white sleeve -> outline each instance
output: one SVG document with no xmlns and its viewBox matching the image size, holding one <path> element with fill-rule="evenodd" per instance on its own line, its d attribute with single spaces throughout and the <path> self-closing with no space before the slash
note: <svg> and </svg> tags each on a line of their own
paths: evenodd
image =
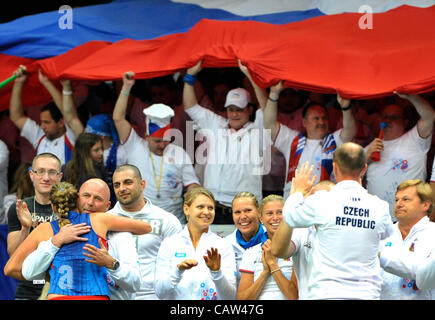
<svg viewBox="0 0 435 320">
<path fill-rule="evenodd" d="M 253 263 L 254 265 L 255 256 L 253 253 L 254 248 L 256 248 L 256 246 L 255 246 L 245 250 L 242 255 L 241 261 L 239 266 L 239 270 L 240 272 L 244 272 L 254 274 L 254 270 Z"/>
<path fill-rule="evenodd" d="M 279 127 L 279 131 L 277 135 L 273 144 L 273 146 L 281 152 L 286 158 L 286 160 L 290 157 L 291 147 L 291 145 L 294 139 L 298 134 L 299 136 L 299 132 L 288 127 L 280 123 Z"/>
<path fill-rule="evenodd" d="M 316 211 L 318 215 L 318 209 L 314 205 L 319 202 L 317 195 L 317 193 L 311 196 L 309 196 L 305 201 L 302 193 L 296 192 L 298 193 L 291 194 L 287 199 L 283 208 L 283 212 L 284 220 L 289 226 L 297 228 L 308 227 L 315 224 L 316 218 Z M 315 198 L 317 199 L 310 199 Z"/>
<path fill-rule="evenodd" d="M 135 240 L 131 233 L 125 232 L 116 232 L 108 234 L 108 239 L 109 246 L 108 253 L 120 263 L 118 270 L 112 270 L 108 269 L 109 274 L 118 286 L 123 289 L 130 292 L 135 292 L 139 290 L 141 286 L 141 278 L 138 255 L 136 249 Z"/>
<path fill-rule="evenodd" d="M 200 129 L 215 128 L 220 128 L 224 127 L 228 124 L 228 120 L 216 114 L 210 110 L 203 107 L 198 104 L 186 110 L 185 111 Z"/>
<path fill-rule="evenodd" d="M 2 171 L 7 170 L 9 163 L 9 150 L 6 144 L 1 140 L 0 141 L 0 171 Z M 1 207 L 1 203 L 0 205 Z"/>
<path fill-rule="evenodd" d="M 127 155 L 127 160 L 129 157 L 128 158 L 129 153 L 135 152 L 137 148 L 137 144 L 138 144 L 143 140 L 147 141 L 138 135 L 133 127 L 131 127 L 130 132 L 126 140 L 121 143 L 122 146 Z"/>
<path fill-rule="evenodd" d="M 33 120 L 29 118 L 28 117 L 21 131 L 21 136 L 28 140 L 35 150 L 38 145 L 40 139 L 44 136 L 44 132 L 40 126 Z"/>
<path fill-rule="evenodd" d="M 183 227 L 177 217 L 176 217 L 172 214 L 170 214 L 164 221 L 163 231 L 162 234 L 165 238 L 181 232 Z"/>
<path fill-rule="evenodd" d="M 66 134 L 65 132 L 65 134 L 70 143 L 74 146 L 75 144 L 76 138 L 77 138 L 73 130 L 65 123 Z"/>
<path fill-rule="evenodd" d="M 413 252 L 400 250 L 397 246 L 382 246 L 380 254 L 380 266 L 386 271 L 402 278 L 417 279 L 417 274 L 420 279 L 420 282 L 423 286 L 426 285 L 421 279 L 426 278 L 430 279 L 435 272 L 430 270 L 430 265 L 434 266 L 433 262 L 430 261 L 434 260 L 434 252 L 431 245 L 434 241 L 431 239 L 419 239 L 423 241 L 428 241 L 429 246 L 425 248 L 419 248 L 419 254 L 417 255 Z M 435 286 L 431 287 L 435 289 Z"/>
<path fill-rule="evenodd" d="M 166 299 L 176 287 L 182 278 L 183 272 L 178 269 L 177 266 L 172 266 L 172 255 L 171 244 L 167 237 L 163 241 L 160 246 L 156 260 L 155 273 L 154 286 L 156 295 L 161 299 Z"/>
<path fill-rule="evenodd" d="M 343 130 L 341 127 L 340 129 L 336 130 L 333 134 L 334 139 L 336 143 L 336 145 L 337 147 L 343 144 L 343 142 L 341 138 L 341 134 Z"/>
<path fill-rule="evenodd" d="M 381 267 L 387 272 L 403 278 L 416 279 L 416 271 L 420 261 L 416 260 L 414 255 L 410 255 L 404 254 L 400 250 L 385 246 L 381 248 L 380 263 Z"/>
<path fill-rule="evenodd" d="M 417 269 L 416 274 L 416 282 L 417 286 L 419 289 L 424 290 L 435 289 L 435 256 L 431 256 L 426 262 L 426 263 L 421 264 Z"/>
<path fill-rule="evenodd" d="M 220 252 L 221 256 L 221 268 L 216 272 L 209 270 L 210 275 L 216 286 L 216 289 L 219 297 L 224 300 L 234 300 L 236 296 L 236 271 L 235 256 L 231 244 L 227 243 L 229 244 L 223 248 L 223 252 Z M 225 242 L 227 240 L 221 239 Z"/>
<path fill-rule="evenodd" d="M 294 255 L 299 251 L 304 242 L 307 238 L 307 229 L 305 228 L 297 228 L 293 230 L 292 234 L 291 241 L 294 245 L 295 246 L 295 250 L 293 254 Z"/>
<path fill-rule="evenodd" d="M 382 228 L 379 228 L 380 239 L 382 240 L 387 238 L 394 234 L 394 229 L 393 225 L 389 211 L 389 204 L 385 201 L 383 201 L 384 203 L 385 208 L 381 209 L 384 212 L 381 223 Z"/>
<path fill-rule="evenodd" d="M 27 280 L 31 280 L 44 278 L 45 273 L 48 269 L 56 254 L 60 248 L 54 246 L 51 238 L 48 240 L 40 242 L 37 249 L 27 256 L 22 265 L 22 273 L 23 277 Z"/>
</svg>

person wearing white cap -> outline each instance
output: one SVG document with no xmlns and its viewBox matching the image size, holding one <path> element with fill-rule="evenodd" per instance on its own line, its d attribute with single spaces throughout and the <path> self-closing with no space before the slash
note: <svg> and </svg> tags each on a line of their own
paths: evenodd
<svg viewBox="0 0 435 320">
<path fill-rule="evenodd" d="M 143 110 L 146 117 L 146 130 L 144 137 L 140 137 L 125 118 L 129 93 L 135 82 L 133 72 L 129 71 L 123 74 L 123 85 L 113 112 L 113 119 L 121 142 L 127 153 L 127 163 L 137 166 L 148 185 L 143 192 L 145 197 L 161 208 L 177 216 L 181 223 L 186 223 L 182 207 L 183 203 L 182 195 L 184 187 L 188 189 L 199 186 L 199 181 L 194 171 L 191 159 L 184 149 L 171 143 L 169 137 L 170 122 L 175 113 L 169 106 L 162 104 L 154 104 Z"/>
<path fill-rule="evenodd" d="M 258 199 L 262 199 L 262 177 L 264 169 L 262 154 L 262 118 L 261 109 L 257 110 L 255 123 L 249 121 L 250 116 L 254 110 L 250 104 L 250 95 L 248 91 L 242 88 L 233 89 L 228 92 L 225 104 L 228 119 L 220 116 L 198 104 L 194 89 L 195 77 L 202 69 L 202 61 L 199 61 L 196 65 L 188 69 L 184 78 L 183 103 L 186 112 L 200 129 L 202 134 L 207 137 L 207 159 L 202 161 L 205 166 L 204 175 L 204 187 L 212 191 L 216 199 L 216 211 L 215 224 L 233 224 L 231 209 L 232 200 L 239 191 L 251 191 Z M 197 156 L 197 162 L 201 161 Z"/>
</svg>

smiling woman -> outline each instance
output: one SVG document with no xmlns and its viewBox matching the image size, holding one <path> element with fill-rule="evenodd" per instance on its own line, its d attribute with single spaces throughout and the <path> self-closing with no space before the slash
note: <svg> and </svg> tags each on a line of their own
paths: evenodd
<svg viewBox="0 0 435 320">
<path fill-rule="evenodd" d="M 237 283 L 239 283 L 241 275 L 239 271 L 239 267 L 243 254 L 245 250 L 262 242 L 268 239 L 263 227 L 259 219 L 259 206 L 257 198 L 253 193 L 247 191 L 243 191 L 236 194 L 232 202 L 233 219 L 236 229 L 233 233 L 229 234 L 226 239 L 231 242 L 233 249 L 235 253 L 237 270 Z"/>
<path fill-rule="evenodd" d="M 244 252 L 240 266 L 241 278 L 237 294 L 237 299 L 244 300 L 260 299 L 261 300 L 274 300 L 297 299 L 297 288 L 294 282 L 291 281 L 293 263 L 291 258 L 287 259 L 276 258 L 271 251 L 271 245 L 273 236 L 283 219 L 282 210 L 284 205 L 284 201 L 282 197 L 277 195 L 270 195 L 263 199 L 260 208 L 260 220 L 266 229 L 267 233 L 268 239 L 248 249 Z"/>
<path fill-rule="evenodd" d="M 235 270 L 236 272 L 234 253 L 229 242 L 213 233 L 209 228 L 214 219 L 215 200 L 213 194 L 205 188 L 197 187 L 186 192 L 183 209 L 188 221 L 182 232 L 165 239 L 161 244 L 157 258 L 156 264 L 155 287 L 156 295 L 161 299 L 177 300 L 181 299 L 202 300 L 234 299 L 236 290 Z"/>
</svg>

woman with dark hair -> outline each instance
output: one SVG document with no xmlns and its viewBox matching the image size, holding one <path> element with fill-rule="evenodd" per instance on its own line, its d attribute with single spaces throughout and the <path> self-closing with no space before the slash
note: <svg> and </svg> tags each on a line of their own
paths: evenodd
<svg viewBox="0 0 435 320">
<path fill-rule="evenodd" d="M 90 133 L 81 133 L 78 137 L 76 141 L 73 153 L 73 158 L 61 169 L 64 173 L 64 180 L 74 185 L 78 190 L 85 180 L 92 178 L 99 178 L 109 183 L 108 174 L 104 165 L 103 158 L 103 147 L 101 138 L 98 135 Z"/>
<path fill-rule="evenodd" d="M 77 213 L 77 207 L 78 193 L 76 188 L 68 182 L 60 182 L 53 186 L 50 193 L 50 200 L 54 211 L 59 220 L 40 224 L 24 241 L 17 249 L 9 260 L 4 269 L 5 275 L 22 279 L 21 269 L 24 259 L 38 247 L 39 243 L 51 239 L 54 245 L 61 248 L 56 254 L 49 271 L 50 277 L 50 287 L 47 298 L 51 300 L 106 300 L 110 296 L 107 281 L 107 272 L 105 268 L 86 261 L 87 257 L 82 253 L 85 243 L 98 247 L 100 238 L 105 244 L 105 238 L 108 231 L 127 231 L 137 234 L 144 234 L 152 231 L 149 223 L 129 218 L 99 212 L 87 213 Z M 77 241 L 67 244 L 53 242 L 53 236 L 57 234 L 61 228 L 72 223 L 89 232 L 82 234 L 88 241 Z"/>
</svg>

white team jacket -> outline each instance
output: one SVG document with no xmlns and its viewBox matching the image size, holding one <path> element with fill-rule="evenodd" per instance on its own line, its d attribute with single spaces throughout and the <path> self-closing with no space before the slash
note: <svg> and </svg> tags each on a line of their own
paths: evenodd
<svg viewBox="0 0 435 320">
<path fill-rule="evenodd" d="M 218 236 L 210 230 L 202 235 L 196 249 L 194 247 L 192 243 L 187 224 L 181 232 L 163 240 L 157 257 L 154 283 L 156 294 L 160 299 L 177 300 L 230 300 L 235 299 L 236 293 L 236 268 L 234 254 L 231 244 L 226 240 Z M 221 269 L 216 272 L 212 272 L 207 266 L 203 257 L 211 247 L 217 248 L 221 258 Z M 181 271 L 176 266 L 186 259 L 194 259 L 198 261 L 198 265 L 189 270 Z"/>
<path fill-rule="evenodd" d="M 119 202 L 108 212 L 114 214 L 128 217 L 147 222 L 152 226 L 152 232 L 143 235 L 133 236 L 135 239 L 135 243 L 133 246 L 137 251 L 140 266 L 141 280 L 142 280 L 140 289 L 136 293 L 135 300 L 157 300 L 154 287 L 154 274 L 155 262 L 160 245 L 165 238 L 180 232 L 182 228 L 178 218 L 174 215 L 152 204 L 150 200 L 146 198 L 146 205 L 137 212 L 128 212 L 123 209 Z"/>
<path fill-rule="evenodd" d="M 396 299 L 406 299 L 431 300 L 435 299 L 435 286 L 433 272 L 430 267 L 435 251 L 435 224 L 430 221 L 428 217 L 424 217 L 414 225 L 405 239 L 403 239 L 397 223 L 394 226 L 395 233 L 390 237 L 384 240 L 381 245 L 381 254 L 380 259 L 381 265 L 385 271 L 382 273 L 383 279 L 381 298 L 385 300 Z"/>
<path fill-rule="evenodd" d="M 302 227 L 317 226 L 317 231 L 313 241 L 312 266 L 311 274 L 309 279 L 307 299 L 361 299 L 372 300 L 380 298 L 381 284 L 381 270 L 378 255 L 380 240 L 389 237 L 393 232 L 393 227 L 389 213 L 388 203 L 368 193 L 357 181 L 346 180 L 338 183 L 329 192 L 319 191 L 305 199 L 301 193 L 294 193 L 286 200 L 283 210 L 284 221 L 289 225 L 298 228 Z"/>
</svg>

